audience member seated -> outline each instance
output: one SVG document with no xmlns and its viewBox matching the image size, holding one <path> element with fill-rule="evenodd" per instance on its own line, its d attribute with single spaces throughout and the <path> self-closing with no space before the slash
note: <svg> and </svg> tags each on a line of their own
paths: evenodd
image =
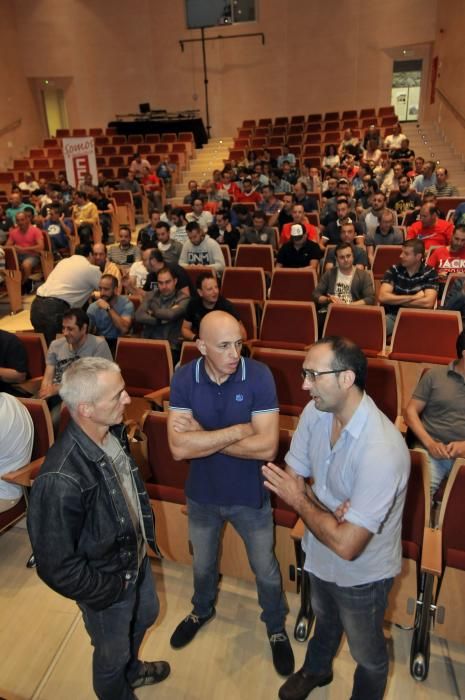
<svg viewBox="0 0 465 700">
<path fill-rule="evenodd" d="M 199 198 L 199 186 L 196 180 L 190 180 L 187 185 L 188 189 L 188 194 L 184 197 L 183 204 L 188 205 L 192 205 L 195 199 Z"/>
<path fill-rule="evenodd" d="M 422 168 L 421 174 L 417 174 L 413 181 L 413 187 L 417 192 L 422 193 L 426 190 L 433 188 L 436 184 L 436 176 L 435 172 L 436 164 L 432 161 L 425 161 Z M 417 158 L 415 162 L 417 164 Z"/>
<path fill-rule="evenodd" d="M 242 192 L 238 186 L 233 180 L 233 175 L 230 170 L 224 169 L 221 174 L 221 178 L 216 184 L 217 195 L 218 202 L 224 199 L 228 199 L 231 201 L 236 201 L 238 196 Z"/>
<path fill-rule="evenodd" d="M 213 268 L 217 274 L 221 275 L 225 267 L 224 257 L 218 242 L 208 236 L 203 234 L 199 226 L 196 222 L 189 222 L 186 227 L 188 239 L 183 245 L 179 263 L 181 266 L 194 265 L 205 265 Z"/>
<path fill-rule="evenodd" d="M 398 191 L 391 194 L 388 201 L 388 208 L 394 211 L 398 217 L 402 217 L 408 211 L 419 210 L 421 205 L 421 197 L 415 190 L 411 188 L 411 181 L 408 175 L 402 174 L 398 180 Z"/>
<path fill-rule="evenodd" d="M 337 149 L 336 145 L 332 144 L 326 144 L 324 152 L 324 156 L 321 163 L 322 168 L 325 174 L 329 173 L 332 169 L 340 164 L 340 156 Z"/>
<path fill-rule="evenodd" d="M 443 307 L 446 310 L 455 310 L 460 312 L 464 326 L 465 324 L 465 280 L 463 277 L 459 277 L 452 282 L 452 283 L 449 287 L 448 292 Z"/>
<path fill-rule="evenodd" d="M 141 259 L 131 265 L 128 275 L 128 279 L 126 283 L 126 287 L 127 293 L 137 296 L 143 296 L 143 289 L 146 282 L 150 267 L 149 266 L 150 255 L 154 249 L 147 248 L 141 252 Z"/>
<path fill-rule="evenodd" d="M 236 249 L 241 235 L 239 229 L 232 224 L 231 219 L 231 212 L 226 209 L 219 209 L 214 217 L 214 221 L 208 230 L 208 235 L 220 244 L 228 245 L 228 246 L 232 252 Z"/>
<path fill-rule="evenodd" d="M 439 284 L 444 286 L 450 273 L 465 273 L 465 225 L 460 225 L 455 228 L 452 234 L 450 245 L 437 247 L 431 254 L 428 259 L 428 264 L 435 269 L 438 275 Z"/>
<path fill-rule="evenodd" d="M 317 228 L 309 223 L 306 218 L 304 209 L 301 204 L 294 204 L 292 208 L 292 223 L 287 223 L 283 225 L 280 237 L 280 244 L 281 246 L 290 241 L 291 235 L 291 227 L 295 224 L 299 224 L 303 226 L 307 233 L 307 238 L 319 244 L 319 236 Z"/>
<path fill-rule="evenodd" d="M 184 210 L 181 208 L 174 208 L 171 212 L 170 219 L 172 226 L 170 233 L 171 233 L 171 237 L 182 244 L 184 244 L 187 240 L 187 234 L 186 225 L 187 223 Z"/>
<path fill-rule="evenodd" d="M 347 178 L 341 178 L 337 179 L 333 178 L 328 179 L 329 188 L 323 192 L 323 198 L 324 202 L 322 208 L 320 219 L 324 221 L 330 216 L 336 214 L 336 210 L 337 202 L 340 197 L 344 197 L 348 200 L 350 209 L 354 210 L 356 205 L 352 191 L 353 189 L 351 184 Z"/>
<path fill-rule="evenodd" d="M 112 231 L 112 227 L 114 208 L 110 198 L 111 196 L 111 192 L 108 184 L 100 188 L 94 186 L 89 197 L 95 204 L 97 208 L 99 220 L 102 231 L 102 241 L 106 244 Z"/>
<path fill-rule="evenodd" d="M 246 332 L 238 313 L 231 302 L 220 294 L 217 279 L 211 272 L 200 273 L 196 280 L 196 292 L 190 300 L 186 311 L 181 330 L 183 339 L 189 341 L 193 341 L 197 340 L 201 321 L 205 315 L 212 311 L 219 310 L 229 313 L 234 316 L 241 326 L 242 338 L 246 341 Z"/>
<path fill-rule="evenodd" d="M 95 203 L 90 201 L 86 192 L 80 191 L 74 192 L 74 205 L 72 208 L 72 218 L 77 230 L 81 243 L 90 243 L 93 239 L 93 226 L 98 223 L 99 219 L 98 209 Z"/>
<path fill-rule="evenodd" d="M 212 213 L 204 208 L 203 200 L 199 197 L 193 199 L 192 204 L 192 212 L 186 213 L 186 218 L 187 222 L 196 221 L 205 234 L 213 221 L 213 217 Z"/>
<path fill-rule="evenodd" d="M 303 224 L 297 223 L 295 224 L 290 224 L 290 240 L 282 245 L 277 253 L 276 267 L 295 268 L 311 267 L 316 270 L 318 269 L 319 261 L 322 257 L 323 253 L 319 245 L 315 241 L 310 239 Z"/>
<path fill-rule="evenodd" d="M 26 350 L 23 344 L 15 334 L 0 329 L 0 392 L 7 393 L 17 396 L 24 396 L 24 392 L 19 388 L 13 385 L 26 381 L 28 368 L 28 363 Z"/>
<path fill-rule="evenodd" d="M 171 196 L 173 177 L 175 173 L 176 169 L 176 165 L 170 162 L 169 154 L 164 154 L 161 158 L 160 162 L 156 170 L 156 174 L 163 182 L 168 196 Z"/>
<path fill-rule="evenodd" d="M 58 395 L 64 371 L 74 362 L 82 357 L 101 357 L 112 360 L 111 352 L 105 338 L 93 335 L 88 333 L 89 323 L 89 318 L 82 308 L 71 308 L 63 314 L 62 327 L 63 337 L 55 340 L 50 344 L 46 359 L 46 367 L 39 393 L 40 398 L 48 400 L 58 397 L 48 404 L 52 408 L 59 403 Z"/>
<path fill-rule="evenodd" d="M 406 409 L 406 422 L 414 436 L 413 447 L 426 453 L 431 479 L 431 496 L 437 491 L 443 479 L 447 478 L 456 458 L 465 457 L 465 393 L 464 389 L 465 373 L 465 332 L 461 332 L 457 339 L 456 346 L 458 359 L 445 366 L 437 366 L 424 372 Z"/>
<path fill-rule="evenodd" d="M 388 157 L 381 161 L 378 167 L 374 169 L 374 174 L 377 180 L 380 191 L 384 193 L 388 198 L 392 190 L 398 190 L 399 186 L 399 178 L 404 175 L 404 170 L 402 164 L 398 162 L 393 164 L 390 158 Z"/>
<path fill-rule="evenodd" d="M 436 170 L 436 184 L 431 186 L 426 189 L 432 192 L 439 198 L 444 197 L 455 197 L 459 196 L 458 188 L 448 182 L 448 172 L 446 168 L 442 167 L 438 167 Z"/>
<path fill-rule="evenodd" d="M 49 217 L 43 220 L 42 229 L 49 235 L 54 253 L 56 254 L 60 251 L 69 251 L 69 243 L 71 235 L 70 228 L 66 225 L 64 213 L 60 204 L 52 204 L 49 208 Z"/>
<path fill-rule="evenodd" d="M 16 216 L 16 227 L 10 230 L 7 242 L 7 246 L 13 246 L 16 250 L 22 274 L 22 293 L 32 292 L 32 286 L 29 279 L 34 267 L 40 264 L 40 253 L 44 248 L 44 239 L 42 231 L 37 227 L 31 224 L 31 216 L 29 211 L 19 211 Z"/>
<path fill-rule="evenodd" d="M 406 170 L 410 170 L 412 167 L 413 160 L 415 156 L 415 152 L 409 148 L 410 143 L 408 138 L 404 138 L 401 143 L 400 147 L 392 151 L 391 152 L 391 159 L 394 161 L 401 161 L 403 165 Z"/>
<path fill-rule="evenodd" d="M 378 165 L 381 158 L 382 152 L 378 146 L 378 141 L 372 138 L 367 141 L 367 144 L 363 152 L 363 161 L 367 163 L 372 167 L 376 167 Z"/>
<path fill-rule="evenodd" d="M 365 210 L 371 209 L 374 195 L 379 192 L 378 184 L 372 173 L 363 176 L 361 183 L 361 187 L 356 190 L 355 197 L 356 202 L 355 209 L 357 216 L 361 216 Z"/>
<path fill-rule="evenodd" d="M 125 191 L 131 191 L 133 200 L 135 209 L 140 210 L 142 207 L 142 190 L 140 184 L 136 178 L 134 173 L 130 169 L 127 173 L 126 177 L 121 180 L 117 186 L 117 189 Z"/>
<path fill-rule="evenodd" d="M 347 151 L 349 147 L 357 147 L 360 143 L 358 138 L 354 136 L 351 129 L 344 129 L 343 137 L 340 143 L 338 150 L 340 156 L 344 155 Z"/>
<path fill-rule="evenodd" d="M 130 228 L 126 226 L 121 226 L 119 232 L 119 242 L 113 245 L 108 248 L 108 260 L 117 265 L 130 265 L 139 260 L 141 256 L 139 247 L 131 243 L 131 232 Z"/>
<path fill-rule="evenodd" d="M 157 242 L 155 247 L 162 253 L 164 261 L 168 265 L 177 265 L 180 257 L 183 245 L 180 241 L 170 237 L 170 225 L 163 221 L 160 221 L 156 226 L 156 234 Z"/>
<path fill-rule="evenodd" d="M 369 142 L 374 141 L 379 148 L 381 144 L 381 136 L 379 128 L 373 124 L 366 129 L 363 139 L 363 146 L 365 150 Z"/>
<path fill-rule="evenodd" d="M 139 181 L 143 178 L 144 168 L 150 170 L 151 166 L 149 161 L 141 156 L 140 152 L 134 152 L 134 158 L 129 165 L 129 169 Z"/>
<path fill-rule="evenodd" d="M 148 224 L 140 229 L 137 238 L 137 245 L 143 250 L 155 247 L 157 242 L 156 227 L 160 220 L 160 211 L 157 209 L 151 209 L 149 213 L 150 220 Z"/>
<path fill-rule="evenodd" d="M 404 241 L 403 231 L 395 224 L 396 218 L 392 210 L 387 209 L 380 215 L 379 224 L 374 233 L 368 234 L 365 238 L 365 244 L 369 261 L 371 266 L 373 265 L 374 255 L 376 247 L 380 245 L 402 245 Z"/>
<path fill-rule="evenodd" d="M 275 195 L 275 189 L 273 185 L 269 184 L 262 188 L 262 200 L 259 204 L 259 210 L 265 214 L 268 224 L 271 227 L 277 225 L 279 214 L 282 208 L 282 202 Z"/>
<path fill-rule="evenodd" d="M 9 231 L 14 225 L 13 219 L 6 215 L 3 204 L 0 204 L 0 245 L 5 244 L 7 240 Z"/>
<path fill-rule="evenodd" d="M 39 185 L 34 178 L 32 173 L 27 170 L 24 174 L 24 179 L 17 185 L 22 192 L 31 193 L 39 189 Z"/>
<path fill-rule="evenodd" d="M 266 214 L 262 211 L 258 210 L 253 213 L 253 226 L 245 229 L 240 238 L 239 243 L 242 244 L 262 244 L 275 245 L 275 230 L 270 226 L 266 226 Z"/>
<path fill-rule="evenodd" d="M 368 261 L 367 252 L 364 246 L 354 244 L 357 235 L 356 226 L 349 218 L 347 221 L 343 221 L 340 230 L 340 239 L 337 243 L 341 242 L 351 245 L 353 256 L 353 262 L 356 268 L 363 270 L 368 266 Z M 325 271 L 332 269 L 336 264 L 336 258 L 335 249 L 329 249 L 327 255 L 324 270 Z"/>
<path fill-rule="evenodd" d="M 35 214 L 34 207 L 29 203 L 24 202 L 22 199 L 21 193 L 17 190 L 11 193 L 9 200 L 9 205 L 6 210 L 6 214 L 7 218 L 13 222 L 13 226 L 17 224 L 16 217 L 18 213 L 26 211 L 31 211 L 33 216 Z"/>
<path fill-rule="evenodd" d="M 145 295 L 143 300 L 135 315 L 135 320 L 143 325 L 143 338 L 162 340 L 168 340 L 171 348 L 174 364 L 178 361 L 182 341 L 181 336 L 181 327 L 190 298 L 176 288 L 177 280 L 169 267 L 164 267 L 157 271 L 157 288 Z"/>
<path fill-rule="evenodd" d="M 417 238 L 424 242 L 425 250 L 429 250 L 430 246 L 449 246 L 454 226 L 453 222 L 439 219 L 436 207 L 428 203 L 421 206 L 419 214 L 419 221 L 415 222 L 408 228 L 407 235 L 407 239 Z"/>
<path fill-rule="evenodd" d="M 97 243 L 92 246 L 92 251 L 93 263 L 98 266 L 102 274 L 110 275 L 116 278 L 118 282 L 118 289 L 121 290 L 122 276 L 121 272 L 117 264 L 108 259 L 107 248 L 104 243 Z"/>
<path fill-rule="evenodd" d="M 355 235 L 359 236 L 363 236 L 363 228 L 356 220 L 356 215 L 350 211 L 348 200 L 344 197 L 337 197 L 336 210 L 334 214 L 329 214 L 322 222 L 323 227 L 321 235 L 321 242 L 323 245 L 332 244 L 338 244 L 341 240 L 341 232 L 343 224 L 350 223 L 354 225 Z"/>
<path fill-rule="evenodd" d="M 439 287 L 436 271 L 424 263 L 425 249 L 424 242 L 416 238 L 404 242 L 400 254 L 400 263 L 392 266 L 385 274 L 379 292 L 379 302 L 385 306 L 387 335 L 391 335 L 394 327 L 396 316 L 400 307 L 432 309 L 436 302 Z"/>
<path fill-rule="evenodd" d="M 294 198 L 291 193 L 283 194 L 282 201 L 282 205 L 278 215 L 277 222 L 279 232 L 281 233 L 283 228 L 285 224 L 294 223 L 292 213 L 294 202 Z"/>
<path fill-rule="evenodd" d="M 279 156 L 277 160 L 277 168 L 282 169 L 285 162 L 289 163 L 290 167 L 296 167 L 296 156 L 290 152 L 288 144 L 284 144 L 282 148 L 282 155 Z"/>
<path fill-rule="evenodd" d="M 318 304 L 318 325 L 321 334 L 329 305 L 333 303 L 338 304 L 369 305 L 375 304 L 375 292 L 372 277 L 367 271 L 356 268 L 354 264 L 354 256 L 351 244 L 341 242 L 337 245 L 335 250 L 336 266 L 324 273 L 313 293 L 313 300 Z"/>
<path fill-rule="evenodd" d="M 157 274 L 160 269 L 164 267 L 169 267 L 177 281 L 176 287 L 177 291 L 181 291 L 186 297 L 193 293 L 193 288 L 188 275 L 184 269 L 179 264 L 173 264 L 167 265 L 160 250 L 156 249 L 151 251 L 148 263 L 148 274 L 143 289 L 144 294 L 152 291 L 157 288 Z"/>
<path fill-rule="evenodd" d="M 240 203 L 252 203 L 257 206 L 262 200 L 262 196 L 258 190 L 253 186 L 252 178 L 246 177 L 243 182 L 243 191 L 237 194 L 235 200 Z"/>
<path fill-rule="evenodd" d="M 271 183 L 274 187 L 276 192 L 287 194 L 292 192 L 292 185 L 297 181 L 297 177 L 294 177 L 292 174 L 289 163 L 286 162 L 286 171 L 278 170 L 273 170 L 271 174 Z M 284 176 L 286 173 L 286 179 Z"/>
<path fill-rule="evenodd" d="M 319 207 L 318 200 L 317 198 L 307 193 L 307 187 L 304 183 L 297 181 L 293 188 L 294 192 L 294 198 L 295 204 L 299 204 L 303 206 L 305 212 L 318 211 Z"/>
<path fill-rule="evenodd" d="M 43 334 L 48 346 L 55 338 L 56 334 L 61 333 L 63 314 L 71 307 L 81 307 L 88 302 L 90 296 L 98 287 L 101 276 L 101 271 L 99 267 L 93 264 L 93 258 L 91 246 L 77 246 L 75 255 L 58 262 L 44 283 L 37 290 L 36 296 L 31 305 L 31 322 L 35 331 Z"/>
<path fill-rule="evenodd" d="M 22 487 L 4 481 L 1 476 L 9 472 L 17 470 L 30 462 L 32 451 L 34 435 L 34 426 L 28 410 L 17 398 L 6 393 L 0 393 L 0 512 L 6 512 L 15 506 L 20 500 L 22 496 Z"/>
<path fill-rule="evenodd" d="M 366 237 L 375 233 L 379 225 L 380 219 L 383 213 L 387 210 L 386 203 L 386 195 L 379 191 L 372 195 L 372 203 L 370 208 L 362 212 L 359 218 L 359 221 L 364 231 Z M 393 212 L 394 218 L 395 216 L 395 212 Z"/>
<path fill-rule="evenodd" d="M 90 305 L 87 311 L 91 325 L 91 330 L 105 338 L 113 354 L 115 353 L 117 338 L 128 333 L 132 325 L 134 314 L 134 307 L 131 301 L 126 296 L 118 294 L 118 279 L 110 274 L 103 274 L 100 280 L 99 287 L 100 297 Z"/>
<path fill-rule="evenodd" d="M 407 138 L 401 131 L 401 127 L 399 123 L 393 125 L 391 134 L 387 135 L 384 141 L 384 146 L 390 151 L 394 151 L 402 147 L 402 142 Z"/>
</svg>

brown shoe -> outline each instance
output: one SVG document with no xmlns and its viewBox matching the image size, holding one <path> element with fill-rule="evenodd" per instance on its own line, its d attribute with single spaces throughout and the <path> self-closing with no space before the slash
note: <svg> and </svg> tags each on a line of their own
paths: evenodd
<svg viewBox="0 0 465 700">
<path fill-rule="evenodd" d="M 301 669 L 290 676 L 287 680 L 281 687 L 279 691 L 279 696 L 280 700 L 304 700 L 312 690 L 318 687 L 322 687 L 331 683 L 333 679 L 333 673 L 325 676 L 308 673 Z"/>
</svg>

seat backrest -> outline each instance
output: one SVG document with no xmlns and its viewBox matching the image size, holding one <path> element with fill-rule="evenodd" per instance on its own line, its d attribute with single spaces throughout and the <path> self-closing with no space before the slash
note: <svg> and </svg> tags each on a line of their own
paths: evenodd
<svg viewBox="0 0 465 700">
<path fill-rule="evenodd" d="M 221 290 L 222 295 L 228 298 L 234 298 L 251 299 L 255 301 L 262 302 L 265 300 L 266 294 L 265 276 L 262 268 L 246 267 L 227 267 L 224 271 Z"/>
<path fill-rule="evenodd" d="M 397 315 L 392 335 L 390 358 L 402 361 L 427 362 L 442 364 L 447 364 L 456 357 L 456 340 L 463 328 L 460 312 L 454 311 L 400 308 Z"/>
<path fill-rule="evenodd" d="M 380 358 L 369 357 L 366 381 L 366 392 L 373 400 L 379 409 L 394 423 L 396 419 L 401 413 L 401 398 L 400 375 L 398 366 L 396 362 Z"/>
<path fill-rule="evenodd" d="M 48 450 L 54 443 L 52 419 L 47 403 L 43 399 L 27 398 L 21 398 L 20 400 L 30 413 L 34 426 L 34 436 L 33 447 L 31 457 L 31 461 L 45 456 Z"/>
<path fill-rule="evenodd" d="M 402 548 L 404 557 L 418 562 L 420 558 L 422 545 L 424 528 L 430 526 L 430 484 L 429 473 L 424 452 L 416 450 L 410 450 L 411 467 L 402 521 Z"/>
<path fill-rule="evenodd" d="M 465 459 L 457 459 L 449 475 L 443 496 L 438 522 L 438 527 L 442 529 L 443 555 L 444 563 L 448 566 L 465 571 L 465 530 L 463 526 L 463 513 L 465 498 Z"/>
<path fill-rule="evenodd" d="M 117 343 L 115 361 L 120 366 L 123 378 L 126 384 L 126 389 L 130 396 L 142 396 L 170 385 L 173 371 L 172 357 L 168 341 L 120 337 Z"/>
<path fill-rule="evenodd" d="M 28 365 L 28 374 L 30 379 L 41 377 L 44 375 L 46 364 L 46 359 L 47 349 L 45 339 L 42 333 L 28 332 L 17 332 L 16 334 L 26 349 Z"/>
<path fill-rule="evenodd" d="M 373 275 L 375 279 L 382 279 L 386 271 L 393 265 L 399 264 L 400 260 L 400 254 L 403 248 L 399 245 L 378 245 L 375 250 L 372 268 Z"/>
<path fill-rule="evenodd" d="M 6 246 L 2 249 L 4 250 L 5 269 L 10 270 L 15 270 L 20 271 L 19 263 L 15 247 Z"/>
<path fill-rule="evenodd" d="M 261 342 L 277 344 L 281 342 L 284 349 L 290 344 L 302 345 L 302 349 L 316 341 L 318 334 L 316 311 L 314 303 L 309 302 L 265 301 L 259 336 Z"/>
<path fill-rule="evenodd" d="M 323 336 L 345 336 L 357 344 L 367 356 L 375 357 L 385 351 L 386 337 L 386 325 L 384 308 L 377 306 L 355 306 L 340 304 L 330 304 L 325 322 Z"/>
<path fill-rule="evenodd" d="M 271 273 L 274 267 L 273 245 L 257 244 L 241 244 L 237 246 L 235 263 L 237 267 L 262 267 L 265 271 Z"/>
<path fill-rule="evenodd" d="M 456 279 L 462 279 L 462 283 L 465 283 L 465 274 L 455 273 L 449 273 L 447 277 L 446 284 L 445 283 L 444 288 L 439 305 L 444 306 L 446 300 L 450 290 L 451 285 L 453 285 Z"/>
<path fill-rule="evenodd" d="M 255 306 L 253 301 L 248 299 L 228 299 L 234 306 L 240 317 L 241 322 L 244 326 L 247 333 L 247 340 L 257 339 L 257 316 Z"/>
<path fill-rule="evenodd" d="M 269 296 L 270 300 L 303 301 L 311 301 L 313 292 L 317 284 L 316 271 L 310 268 L 300 269 L 275 268 L 273 274 Z"/>
<path fill-rule="evenodd" d="M 286 415 L 300 416 L 303 409 L 309 400 L 309 392 L 302 389 L 301 369 L 306 355 L 305 351 L 298 351 L 262 348 L 252 348 L 252 358 L 262 362 L 268 366 L 273 375 L 276 386 L 279 406 L 282 413 Z"/>
<path fill-rule="evenodd" d="M 205 265 L 188 265 L 184 267 L 184 269 L 188 276 L 190 281 L 193 288 L 195 288 L 197 279 L 201 274 L 206 273 L 211 273 L 215 276 L 215 271 L 212 267 Z"/>
<path fill-rule="evenodd" d="M 226 266 L 230 266 L 232 265 L 232 261 L 231 250 L 229 246 L 225 244 L 220 244 L 220 247 L 222 251 Z"/>
<path fill-rule="evenodd" d="M 189 469 L 189 463 L 186 461 L 175 461 L 172 456 L 168 443 L 167 424 L 167 413 L 159 412 L 147 412 L 145 415 L 142 428 L 147 437 L 147 451 L 148 463 L 153 481 L 156 484 L 183 490 Z"/>
<path fill-rule="evenodd" d="M 196 343 L 189 341 L 184 341 L 182 345 L 179 363 L 181 365 L 187 364 L 187 363 L 200 357 L 201 355 Z"/>
</svg>

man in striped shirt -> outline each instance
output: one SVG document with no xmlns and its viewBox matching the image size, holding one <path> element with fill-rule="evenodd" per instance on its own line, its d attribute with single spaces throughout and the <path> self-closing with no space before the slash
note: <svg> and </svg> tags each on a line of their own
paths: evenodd
<svg viewBox="0 0 465 700">
<path fill-rule="evenodd" d="M 394 327 L 396 316 L 400 307 L 432 309 L 436 301 L 438 290 L 438 279 L 436 271 L 424 263 L 425 246 L 422 240 L 415 239 L 404 242 L 400 255 L 400 264 L 394 265 L 386 271 L 379 292 L 379 302 L 385 306 L 386 316 L 386 327 L 387 335 L 391 335 Z"/>
</svg>

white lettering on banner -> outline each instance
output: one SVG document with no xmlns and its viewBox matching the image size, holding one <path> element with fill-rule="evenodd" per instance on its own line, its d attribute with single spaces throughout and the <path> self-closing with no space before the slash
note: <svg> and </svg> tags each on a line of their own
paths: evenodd
<svg viewBox="0 0 465 700">
<path fill-rule="evenodd" d="M 82 137 L 80 138 L 63 138 L 62 144 L 66 170 L 66 175 L 69 183 L 74 187 L 78 186 L 85 173 L 89 172 L 92 176 L 92 180 L 95 184 L 98 178 L 97 175 L 97 167 L 95 153 L 95 142 L 93 137 Z"/>
</svg>

